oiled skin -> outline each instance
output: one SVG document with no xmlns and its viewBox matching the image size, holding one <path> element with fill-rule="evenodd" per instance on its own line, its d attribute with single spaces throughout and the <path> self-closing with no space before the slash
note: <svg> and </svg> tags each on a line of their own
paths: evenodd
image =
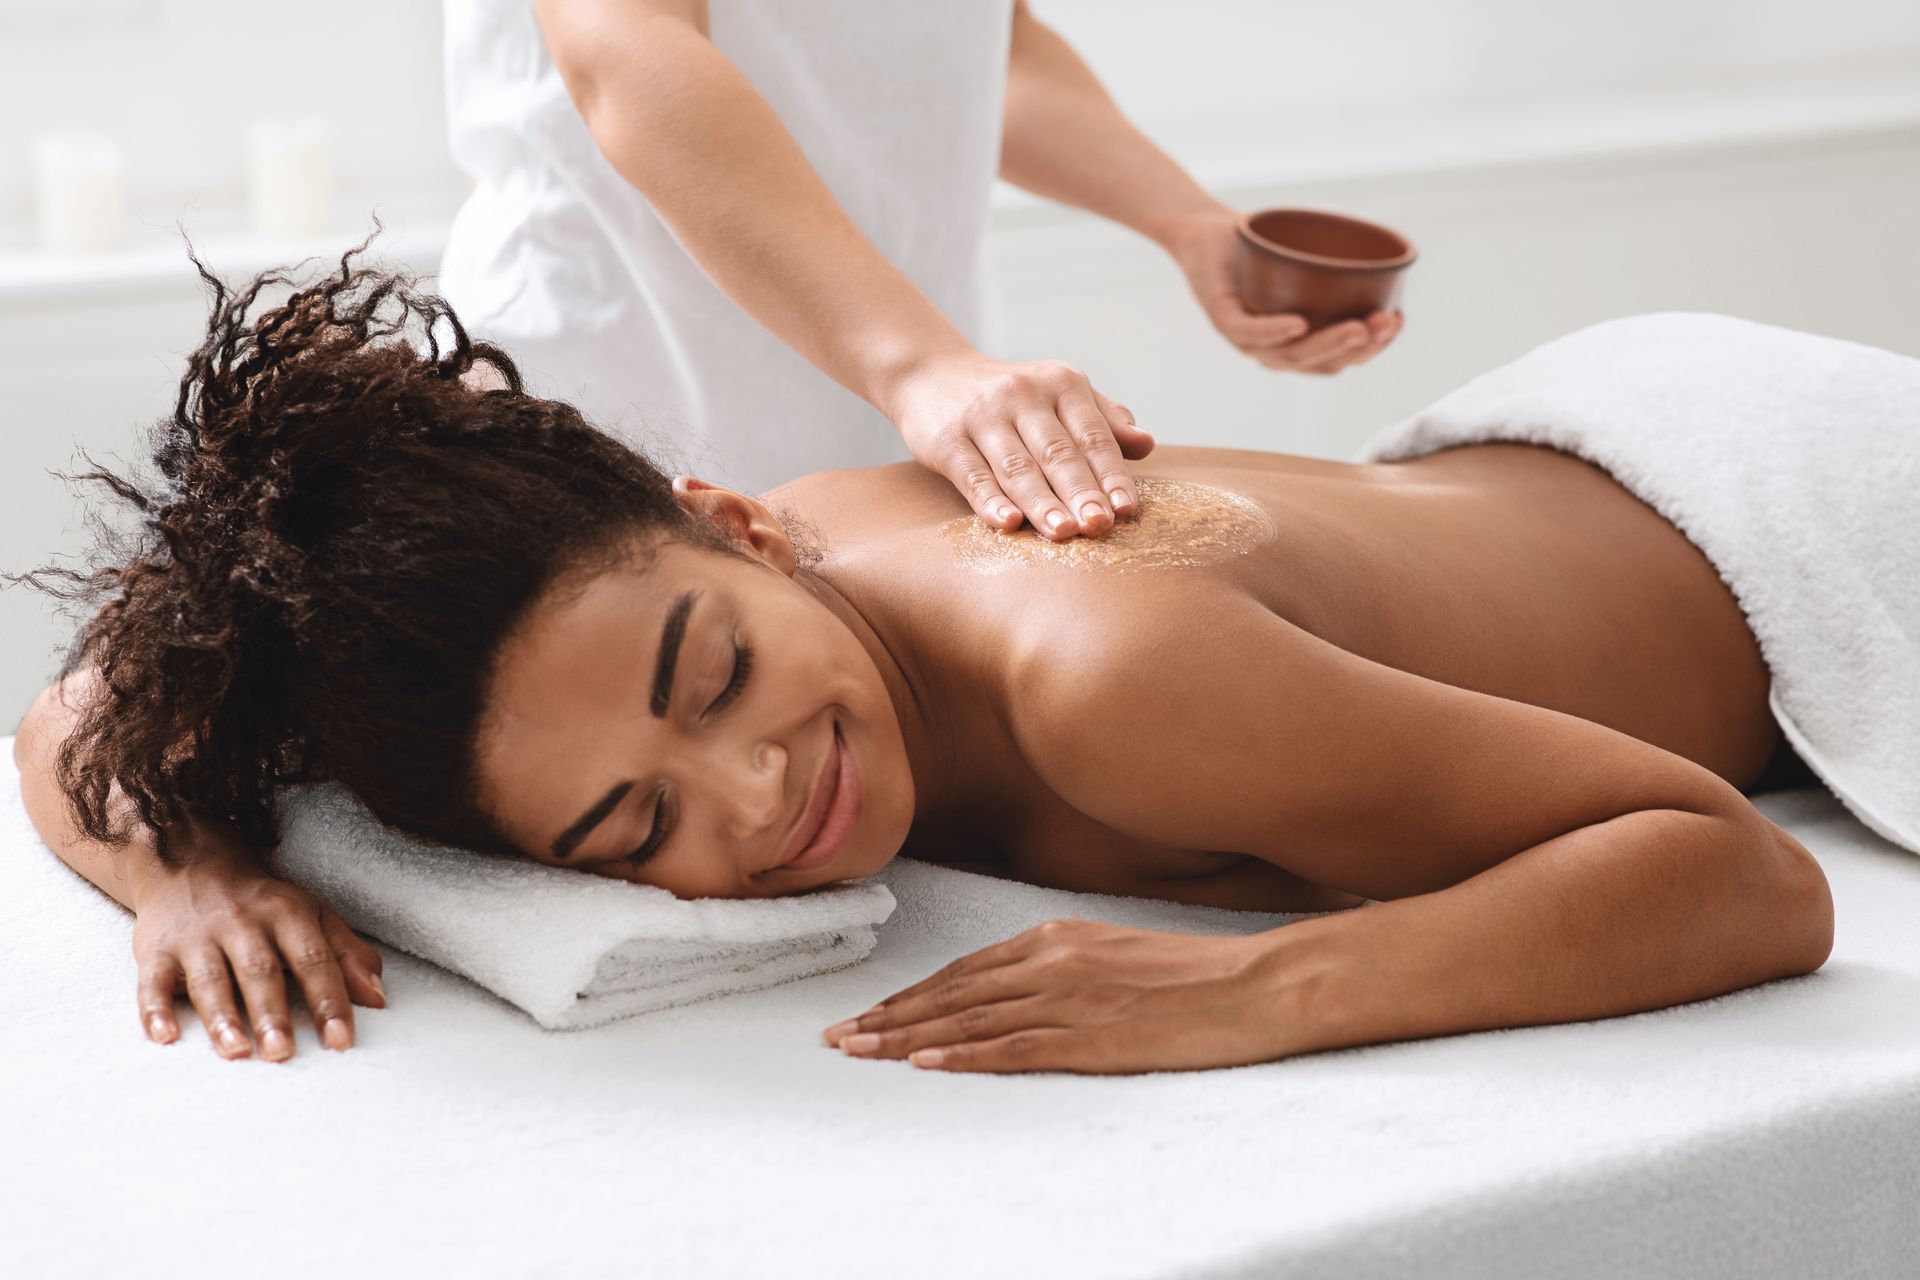
<svg viewBox="0 0 1920 1280">
<path fill-rule="evenodd" d="M 1161 446 L 1135 473 L 1205 483 L 1245 495 L 1271 517 L 1278 535 L 1248 553 L 1190 567 L 1122 572 L 1033 563 L 986 574 L 970 571 L 938 528 L 968 511 L 948 481 L 912 465 L 814 474 L 764 495 L 770 506 L 798 513 L 825 546 L 817 571 L 856 604 L 883 637 L 913 649 L 928 684 L 967 690 L 950 713 L 955 755 L 967 761 L 969 798 L 964 812 L 919 814 L 903 853 L 1058 887 L 1263 910 L 1331 910 L 1360 904 L 1364 897 L 1312 884 L 1254 855 L 1139 840 L 1064 802 L 1010 745 L 1005 724 L 1021 691 L 995 682 L 1016 654 L 1051 645 L 1066 660 L 1109 628 L 1156 625 L 1240 597 L 1351 653 L 1419 676 L 1588 719 L 1686 758 L 1742 789 L 1759 779 L 1780 742 L 1766 703 L 1770 676 L 1735 599 L 1705 557 L 1671 525 L 1593 465 L 1543 448 L 1498 444 L 1452 450 L 1409 462 L 1358 466 L 1271 453 Z M 1141 683 L 1225 680 L 1198 629 L 1175 663 L 1139 673 Z M 1136 744 L 1141 769 L 1206 769 L 1207 760 L 1155 754 L 1153 742 Z M 1125 707 L 1083 731 L 1126 735 Z"/>
</svg>

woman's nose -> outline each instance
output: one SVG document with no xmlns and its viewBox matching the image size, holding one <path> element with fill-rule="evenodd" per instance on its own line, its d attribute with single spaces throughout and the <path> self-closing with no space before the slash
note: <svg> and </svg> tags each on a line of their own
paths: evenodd
<svg viewBox="0 0 1920 1280">
<path fill-rule="evenodd" d="M 787 788 L 788 752 L 777 743 L 763 741 L 754 744 L 741 754 L 736 748 L 734 768 L 716 770 L 714 780 L 721 788 L 720 802 L 732 836 L 743 839 L 761 835 L 771 828 L 777 828 L 788 815 Z"/>
</svg>

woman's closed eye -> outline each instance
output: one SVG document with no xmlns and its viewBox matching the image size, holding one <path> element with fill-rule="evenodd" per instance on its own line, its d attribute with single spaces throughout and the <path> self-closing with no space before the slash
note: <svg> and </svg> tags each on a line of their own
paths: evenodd
<svg viewBox="0 0 1920 1280">
<path fill-rule="evenodd" d="M 672 826 L 672 813 L 669 807 L 670 795 L 662 792 L 655 806 L 653 827 L 639 848 L 629 855 L 626 860 L 635 867 L 643 866 L 657 854 Z"/>
<path fill-rule="evenodd" d="M 703 719 L 716 715 L 737 700 L 751 671 L 752 648 L 737 639 L 733 643 L 734 661 L 728 681 L 721 691 L 702 713 Z M 669 794 L 663 792 L 656 804 L 653 826 L 643 844 L 627 857 L 627 861 L 634 866 L 643 866 L 658 853 L 672 826 Z"/>
<path fill-rule="evenodd" d="M 734 662 L 727 684 L 703 713 L 703 719 L 716 715 L 737 699 L 750 673 L 752 660 L 752 648 L 736 638 L 733 643 Z"/>
</svg>

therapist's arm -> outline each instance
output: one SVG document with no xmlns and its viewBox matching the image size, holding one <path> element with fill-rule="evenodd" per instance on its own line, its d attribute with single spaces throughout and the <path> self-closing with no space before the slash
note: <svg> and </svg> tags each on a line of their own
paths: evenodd
<svg viewBox="0 0 1920 1280">
<path fill-rule="evenodd" d="M 1043 197 L 1081 208 L 1128 227 L 1160 245 L 1179 264 L 1213 325 L 1242 352 L 1271 368 L 1326 375 L 1369 359 L 1391 341 L 1402 324 L 1396 313 L 1383 312 L 1309 332 L 1305 319 L 1291 315 L 1258 315 L 1248 312 L 1233 285 L 1229 266 L 1239 213 L 1210 193 L 1129 121 L 1084 61 L 1060 35 L 1034 17 L 1025 0 L 1015 0 L 1000 171 L 1005 180 Z"/>
<path fill-rule="evenodd" d="M 1024 0 L 1018 0 L 1014 12 L 1000 170 L 1004 180 L 1040 196 L 1081 208 L 1128 227 L 1171 251 L 1185 228 L 1200 219 L 1237 217 L 1235 210 L 1212 195 L 1128 120 L 1093 72 L 1060 35 L 1033 16 Z"/>
<path fill-rule="evenodd" d="M 1023 516 L 1050 538 L 1102 532 L 1136 507 L 1125 458 L 1143 456 L 1152 445 L 1125 409 L 1096 391 L 1080 371 L 1054 361 L 1005 362 L 977 351 L 921 290 L 879 252 L 838 204 L 772 108 L 708 38 L 705 0 L 536 0 L 537 17 L 551 56 L 603 155 L 651 204 L 685 250 L 729 297 L 806 359 L 890 417 L 918 461 L 949 478 L 982 517 L 1004 530 L 1019 526 Z"/>
</svg>

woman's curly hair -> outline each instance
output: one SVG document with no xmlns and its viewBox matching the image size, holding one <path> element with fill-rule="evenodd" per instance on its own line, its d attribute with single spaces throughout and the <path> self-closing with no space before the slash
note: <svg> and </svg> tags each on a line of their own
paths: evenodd
<svg viewBox="0 0 1920 1280">
<path fill-rule="evenodd" d="M 448 304 L 401 274 L 353 264 L 372 236 L 340 257 L 337 272 L 247 321 L 263 290 L 294 283 L 284 268 L 267 271 L 233 294 L 187 249 L 213 300 L 204 343 L 190 356 L 173 414 L 150 429 L 159 482 L 146 488 L 101 467 L 67 480 L 98 480 L 141 514 L 139 533 L 113 547 L 119 561 L 81 573 L 48 566 L 8 578 L 97 608 L 76 634 L 58 678 L 93 664 L 93 693 L 59 751 L 55 775 L 81 833 L 119 848 L 132 837 L 132 822 L 114 824 L 116 782 L 170 863 L 169 827 L 210 818 L 230 823 L 260 855 L 278 846 L 277 789 L 322 778 L 345 782 L 382 822 L 430 842 L 497 853 L 516 852 L 479 804 L 474 752 L 497 651 L 533 602 L 618 563 L 644 559 L 659 534 L 723 550 L 724 538 L 677 506 L 667 476 L 629 446 L 589 424 L 572 405 L 527 394 L 515 363 L 497 346 L 471 340 Z M 407 335 L 419 323 L 424 353 Z"/>
</svg>

